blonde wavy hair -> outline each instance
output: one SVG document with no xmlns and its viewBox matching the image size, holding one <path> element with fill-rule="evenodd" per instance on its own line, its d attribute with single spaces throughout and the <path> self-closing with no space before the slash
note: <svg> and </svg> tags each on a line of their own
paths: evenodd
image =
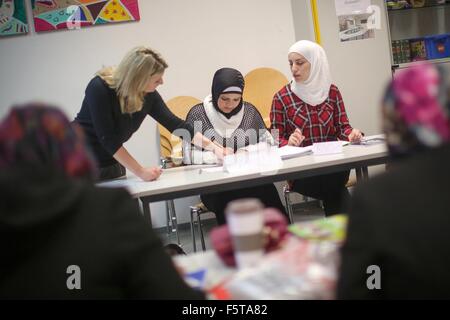
<svg viewBox="0 0 450 320">
<path fill-rule="evenodd" d="M 159 54 L 153 50 L 143 46 L 135 48 L 128 52 L 117 67 L 106 67 L 98 71 L 96 75 L 100 76 L 110 87 L 116 91 L 119 100 L 122 113 L 132 113 L 140 111 L 143 107 L 143 103 L 146 92 L 145 91 L 151 77 L 156 74 L 162 73 L 169 66 Z"/>
</svg>

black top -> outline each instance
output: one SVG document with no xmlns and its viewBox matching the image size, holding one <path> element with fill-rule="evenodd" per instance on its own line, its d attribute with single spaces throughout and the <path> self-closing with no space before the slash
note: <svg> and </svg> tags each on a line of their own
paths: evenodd
<svg viewBox="0 0 450 320">
<path fill-rule="evenodd" d="M 449 145 L 427 152 L 404 161 L 381 176 L 371 179 L 367 185 L 356 189 L 353 199 L 354 203 L 349 218 L 347 238 L 342 251 L 342 263 L 338 288 L 338 298 L 353 299 L 381 298 L 386 299 L 450 299 L 450 183 L 450 147 Z M 378 265 L 380 269 L 381 290 L 368 290 L 366 283 L 368 279 L 371 285 L 375 284 L 375 271 L 371 270 L 367 274 L 367 268 L 372 265 Z"/>
<path fill-rule="evenodd" d="M 81 109 L 75 119 L 83 128 L 89 145 L 95 156 L 100 167 L 105 167 L 117 163 L 113 156 L 122 145 L 131 137 L 134 132 L 138 130 L 145 117 L 149 115 L 175 135 L 181 134 L 173 131 L 177 129 L 185 129 L 189 131 L 191 138 L 194 134 L 193 127 L 174 115 L 168 108 L 157 91 L 149 93 L 145 96 L 143 107 L 141 111 L 130 114 L 122 114 L 120 107 L 120 103 L 115 90 L 110 88 L 98 75 L 91 80 L 86 89 L 84 98 Z"/>
<path fill-rule="evenodd" d="M 236 151 L 241 148 L 248 146 L 251 143 L 256 143 L 265 141 L 270 134 L 267 130 L 261 115 L 254 105 L 244 101 L 244 111 L 243 118 L 239 126 L 229 138 L 222 137 L 215 129 L 207 115 L 203 103 L 198 104 L 191 108 L 186 118 L 186 122 L 192 125 L 196 122 L 200 122 L 202 124 L 198 128 L 204 136 L 211 140 L 216 142 L 225 147 L 231 147 Z M 184 149 L 183 152 L 186 156 L 185 161 L 190 164 L 190 154 L 192 146 L 189 142 L 183 144 Z M 256 130 L 256 141 L 251 141 L 248 133 L 251 129 Z M 195 145 L 194 148 L 198 149 Z"/>
<path fill-rule="evenodd" d="M 179 275 L 157 236 L 139 212 L 136 204 L 125 190 L 117 189 L 98 188 L 87 182 L 68 179 L 49 170 L 29 170 L 11 170 L 0 172 L 0 190 L 2 197 L 0 204 L 0 299 L 90 299 L 94 298 L 111 299 L 131 298 L 142 299 L 198 299 L 205 298 L 203 294 L 188 287 Z M 80 268 L 80 278 L 81 290 L 67 288 L 67 279 L 76 272 L 66 269 L 73 264 Z M 73 276 L 71 283 L 76 283 Z"/>
</svg>

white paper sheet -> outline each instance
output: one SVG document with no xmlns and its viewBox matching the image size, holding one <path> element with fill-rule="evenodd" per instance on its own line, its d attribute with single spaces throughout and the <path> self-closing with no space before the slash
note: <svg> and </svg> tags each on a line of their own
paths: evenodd
<svg viewBox="0 0 450 320">
<path fill-rule="evenodd" d="M 343 142 L 341 141 L 328 141 L 330 142 L 326 142 L 314 143 L 312 147 L 314 155 L 322 155 L 333 154 L 342 153 Z"/>
<path fill-rule="evenodd" d="M 278 155 L 284 160 L 300 156 L 307 154 L 310 154 L 312 151 L 312 146 L 304 147 L 284 146 L 285 147 L 278 148 L 277 151 Z"/>
</svg>

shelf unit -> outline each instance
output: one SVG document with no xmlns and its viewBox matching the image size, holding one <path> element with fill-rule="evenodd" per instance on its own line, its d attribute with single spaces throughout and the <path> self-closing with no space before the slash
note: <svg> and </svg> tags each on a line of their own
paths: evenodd
<svg viewBox="0 0 450 320">
<path fill-rule="evenodd" d="M 415 61 L 417 62 L 401 63 L 397 64 L 393 64 L 392 67 L 394 69 L 400 69 L 407 68 L 424 62 L 422 61 Z M 450 57 L 448 58 L 438 59 L 426 60 L 426 62 L 434 64 L 450 64 Z"/>
<path fill-rule="evenodd" d="M 440 4 L 436 4 L 436 0 L 428 0 L 424 7 L 416 7 L 400 9 L 389 9 L 385 5 L 386 13 L 388 18 L 389 32 L 391 43 L 391 61 L 393 68 L 405 68 L 419 63 L 411 60 L 420 57 L 419 51 L 426 51 L 429 58 L 430 54 L 425 48 L 426 42 L 422 43 L 422 39 L 427 39 L 427 41 L 431 41 L 429 37 L 440 36 L 444 37 L 446 35 L 450 36 L 450 0 L 445 3 Z M 440 40 L 446 45 L 441 46 L 439 42 L 439 49 L 445 48 L 445 53 L 439 52 L 438 59 L 429 59 L 429 62 L 438 64 L 445 63 L 450 63 L 450 53 L 448 57 L 442 56 L 447 54 L 449 42 L 444 40 Z M 413 41 L 416 41 L 416 45 L 410 46 Z M 411 50 L 413 46 L 414 50 Z"/>
<path fill-rule="evenodd" d="M 398 9 L 389 9 L 388 7 L 388 12 L 403 12 L 411 10 L 421 10 L 429 8 L 440 7 L 450 6 L 450 3 L 448 2 L 447 2 L 443 4 L 438 4 L 426 5 L 422 7 L 413 7 Z"/>
</svg>

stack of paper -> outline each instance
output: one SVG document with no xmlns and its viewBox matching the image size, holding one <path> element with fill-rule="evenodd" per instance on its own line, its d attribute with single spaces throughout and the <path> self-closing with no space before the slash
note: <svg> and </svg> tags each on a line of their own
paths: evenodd
<svg viewBox="0 0 450 320">
<path fill-rule="evenodd" d="M 284 146 L 285 147 L 278 148 L 277 151 L 278 155 L 284 160 L 300 156 L 307 154 L 310 154 L 312 151 L 312 146 L 304 147 Z"/>
<path fill-rule="evenodd" d="M 316 155 L 324 155 L 342 153 L 343 141 L 327 141 L 329 142 L 324 142 L 314 143 L 312 147 L 313 147 L 313 153 Z"/>
<path fill-rule="evenodd" d="M 367 145 L 380 144 L 386 143 L 386 140 L 384 135 L 382 134 L 380 135 L 375 135 L 364 137 L 362 138 L 360 142 L 357 142 L 351 144 L 362 145 Z"/>
<path fill-rule="evenodd" d="M 277 152 L 278 148 L 276 147 L 269 146 L 266 144 L 259 144 L 257 148 L 251 151 L 239 152 L 225 157 L 223 163 L 223 167 L 225 172 L 231 173 L 252 171 L 256 171 L 263 172 L 277 170 L 282 167 L 282 162 L 280 157 Z"/>
</svg>

